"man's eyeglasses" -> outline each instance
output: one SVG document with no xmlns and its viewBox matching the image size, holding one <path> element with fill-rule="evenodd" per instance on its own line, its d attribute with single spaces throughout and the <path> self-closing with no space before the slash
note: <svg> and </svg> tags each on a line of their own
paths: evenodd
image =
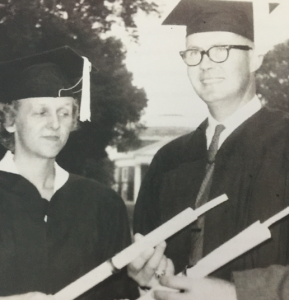
<svg viewBox="0 0 289 300">
<path fill-rule="evenodd" d="M 219 46 L 214 46 L 208 49 L 207 51 L 198 49 L 199 48 L 192 48 L 184 51 L 180 51 L 180 54 L 184 61 L 188 66 L 196 66 L 200 64 L 205 53 L 208 56 L 210 60 L 216 63 L 221 63 L 227 60 L 229 56 L 229 53 L 231 49 L 235 49 L 247 51 L 252 50 L 252 48 L 248 46 L 244 45 L 217 45 Z"/>
</svg>

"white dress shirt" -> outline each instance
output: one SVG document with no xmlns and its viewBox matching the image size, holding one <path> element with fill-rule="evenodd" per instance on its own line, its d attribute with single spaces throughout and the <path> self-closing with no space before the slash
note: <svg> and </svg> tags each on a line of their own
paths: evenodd
<svg viewBox="0 0 289 300">
<path fill-rule="evenodd" d="M 227 118 L 221 123 L 216 120 L 209 113 L 208 122 L 208 126 L 206 130 L 207 146 L 208 149 L 214 134 L 215 128 L 218 124 L 222 124 L 226 127 L 222 132 L 219 139 L 218 150 L 220 147 L 230 134 L 245 121 L 257 112 L 262 108 L 261 100 L 255 95 L 253 99 L 240 108 Z"/>
</svg>

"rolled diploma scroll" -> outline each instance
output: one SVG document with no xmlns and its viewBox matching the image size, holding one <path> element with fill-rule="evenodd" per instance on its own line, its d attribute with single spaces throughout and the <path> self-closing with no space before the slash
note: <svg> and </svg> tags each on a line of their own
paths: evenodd
<svg viewBox="0 0 289 300">
<path fill-rule="evenodd" d="M 289 206 L 266 221 L 262 224 L 258 221 L 254 223 L 237 235 L 231 239 L 220 246 L 212 252 L 203 258 L 193 267 L 187 270 L 187 277 L 194 278 L 202 278 L 210 274 L 234 259 L 250 250 L 263 242 L 267 240 L 271 237 L 271 233 L 268 227 L 283 218 L 289 214 Z M 179 291 L 160 286 L 152 288 L 154 289 L 149 292 L 137 300 L 153 300 L 152 293 L 155 290 L 165 290 L 177 292 Z M 182 276 L 181 273 L 176 276 Z"/>
<path fill-rule="evenodd" d="M 154 247 L 188 225 L 196 220 L 201 215 L 212 208 L 222 203 L 228 199 L 226 195 L 221 195 L 195 210 L 188 208 L 171 219 L 154 230 L 138 241 L 134 243 L 117 254 L 109 261 L 103 263 L 80 278 L 55 294 L 53 299 L 60 300 L 73 300 L 88 290 L 113 274 L 115 270 L 120 270 L 131 262 L 147 249 Z"/>
<path fill-rule="evenodd" d="M 269 229 L 258 221 L 257 221 L 240 233 L 219 247 L 199 261 L 195 266 L 187 270 L 187 276 L 193 278 L 202 278 L 208 275 L 221 267 L 232 260 L 265 241 L 271 237 L 271 233 Z"/>
<path fill-rule="evenodd" d="M 243 254 L 252 249 L 263 242 L 267 240 L 271 237 L 271 233 L 268 227 L 283 218 L 289 214 L 289 206 L 266 221 L 262 224 L 258 221 L 254 223 L 237 235 L 219 247 L 199 261 L 195 266 L 187 270 L 187 276 L 193 278 L 201 278 L 207 276 L 229 262 Z"/>
</svg>

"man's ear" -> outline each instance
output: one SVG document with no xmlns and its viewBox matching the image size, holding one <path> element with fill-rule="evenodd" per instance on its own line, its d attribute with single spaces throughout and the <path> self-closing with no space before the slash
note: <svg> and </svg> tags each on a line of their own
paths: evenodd
<svg viewBox="0 0 289 300">
<path fill-rule="evenodd" d="M 260 54 L 253 50 L 251 55 L 250 64 L 250 69 L 251 73 L 256 72 L 261 66 L 263 62 L 264 58 L 264 54 Z"/>
<path fill-rule="evenodd" d="M 10 133 L 14 133 L 16 129 L 15 122 L 13 125 L 5 126 L 4 124 L 5 129 Z"/>
</svg>

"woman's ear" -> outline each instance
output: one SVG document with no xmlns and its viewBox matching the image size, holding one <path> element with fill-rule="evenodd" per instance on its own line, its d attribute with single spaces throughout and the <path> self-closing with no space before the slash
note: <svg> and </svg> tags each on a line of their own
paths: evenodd
<svg viewBox="0 0 289 300">
<path fill-rule="evenodd" d="M 15 133 L 16 129 L 16 124 L 15 124 L 17 112 L 15 107 L 11 104 L 4 104 L 4 105 L 1 110 L 3 113 L 3 118 L 2 122 L 3 126 L 7 132 L 11 133 Z"/>
</svg>

